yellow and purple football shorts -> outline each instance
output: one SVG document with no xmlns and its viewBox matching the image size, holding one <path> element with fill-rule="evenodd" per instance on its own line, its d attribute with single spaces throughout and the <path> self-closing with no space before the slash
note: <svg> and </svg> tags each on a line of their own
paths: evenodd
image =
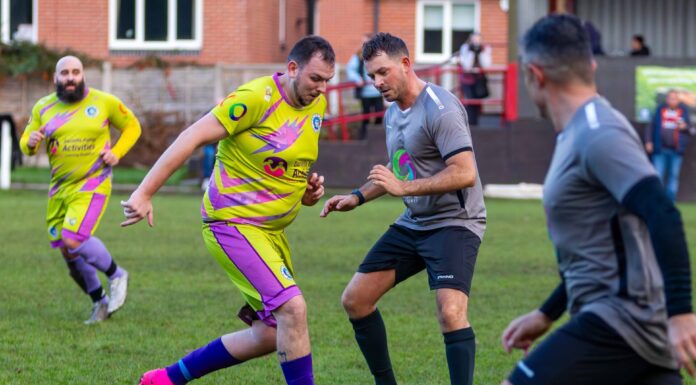
<svg viewBox="0 0 696 385">
<path fill-rule="evenodd" d="M 271 313 L 292 298 L 302 294 L 293 278 L 293 271 L 287 239 L 282 231 L 275 232 L 264 230 L 254 226 L 246 225 L 230 225 L 224 222 L 213 222 L 203 224 L 203 235 L 206 246 L 240 291 L 248 305 L 259 319 L 269 326 L 276 327 L 276 320 Z M 244 308 L 240 314 L 240 318 L 250 324 L 253 319 L 244 315 Z"/>
<path fill-rule="evenodd" d="M 47 222 L 48 234 L 51 246 L 55 248 L 64 246 L 63 239 L 72 239 L 82 242 L 88 239 L 95 231 L 103 215 L 109 199 L 109 194 L 105 194 L 94 192 L 74 192 L 76 193 L 50 197 L 48 201 L 47 212 Z"/>
</svg>

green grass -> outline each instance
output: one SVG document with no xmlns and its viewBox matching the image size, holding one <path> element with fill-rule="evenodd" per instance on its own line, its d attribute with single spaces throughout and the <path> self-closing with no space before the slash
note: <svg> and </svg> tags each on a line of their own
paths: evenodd
<svg viewBox="0 0 696 385">
<path fill-rule="evenodd" d="M 48 184 L 50 180 L 50 171 L 48 168 L 36 167 L 18 167 L 11 173 L 12 182 L 29 183 L 39 183 Z M 145 169 L 117 167 L 115 167 L 113 172 L 114 174 L 113 179 L 114 183 L 123 184 L 139 184 L 143 179 L 149 170 Z M 167 181 L 167 185 L 178 185 L 186 176 L 188 171 L 186 167 L 182 167 L 173 174 Z"/>
<path fill-rule="evenodd" d="M 4 218 L 0 242 L 0 385 L 33 384 L 135 384 L 141 373 L 152 368 L 170 364 L 189 351 L 225 333 L 243 328 L 235 315 L 242 302 L 239 294 L 205 249 L 200 235 L 199 196 L 160 196 L 155 201 L 155 228 L 140 225 L 125 229 L 118 228 L 122 215 L 118 203 L 124 196 L 113 196 L 97 235 L 105 242 L 119 263 L 130 270 L 132 279 L 128 304 L 109 321 L 90 327 L 82 324 L 90 309 L 89 301 L 72 282 L 58 253 L 48 247 L 43 220 L 46 201 L 44 192 L 0 192 L 0 217 Z M 384 198 L 350 213 L 337 213 L 324 220 L 318 217 L 319 206 L 304 209 L 288 231 L 298 281 L 307 299 L 317 384 L 371 384 L 371 378 L 353 338 L 352 330 L 340 306 L 340 294 L 367 250 L 403 209 L 400 200 Z M 521 354 L 506 355 L 500 346 L 499 334 L 511 319 L 539 305 L 557 282 L 555 260 L 546 233 L 540 202 L 488 200 L 489 226 L 480 253 L 475 274 L 469 314 L 477 334 L 476 384 L 500 384 Z M 388 329 L 392 360 L 401 385 L 443 385 L 449 383 L 442 339 L 435 316 L 434 294 L 428 290 L 426 277 L 422 272 L 388 294 L 379 305 Z M 261 385 L 284 383 L 274 355 L 206 376 L 195 384 L 228 384 Z M 681 205 L 692 250 L 696 250 L 696 205 Z"/>
</svg>

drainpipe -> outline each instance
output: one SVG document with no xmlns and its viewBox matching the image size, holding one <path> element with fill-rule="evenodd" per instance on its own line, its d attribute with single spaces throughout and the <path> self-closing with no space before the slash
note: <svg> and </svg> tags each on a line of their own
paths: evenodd
<svg viewBox="0 0 696 385">
<path fill-rule="evenodd" d="M 380 4 L 380 0 L 374 0 L 373 15 L 373 33 L 375 33 L 379 32 L 379 24 Z"/>
</svg>

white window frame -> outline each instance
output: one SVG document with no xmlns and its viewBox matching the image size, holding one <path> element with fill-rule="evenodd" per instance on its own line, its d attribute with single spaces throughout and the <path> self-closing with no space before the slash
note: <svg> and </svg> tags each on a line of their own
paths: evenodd
<svg viewBox="0 0 696 385">
<path fill-rule="evenodd" d="M 415 58 L 417 63 L 440 63 L 448 60 L 451 55 L 447 52 L 452 43 L 452 6 L 462 4 L 473 4 L 475 7 L 475 25 L 474 30 L 478 32 L 480 28 L 481 11 L 480 0 L 418 0 L 416 6 L 416 47 Z M 428 5 L 439 5 L 443 7 L 443 37 L 442 46 L 445 52 L 438 54 L 424 52 L 423 32 L 424 28 L 424 8 Z"/>
<path fill-rule="evenodd" d="M 0 4 L 2 19 L 0 22 L 0 40 L 4 43 L 12 43 L 10 27 L 10 0 L 0 0 Z M 31 42 L 36 43 L 38 42 L 38 0 L 32 0 L 32 37 Z"/>
<path fill-rule="evenodd" d="M 145 0 L 135 0 L 135 29 L 136 34 L 134 39 L 117 39 L 117 0 L 109 0 L 109 49 L 117 50 L 198 50 L 202 48 L 203 34 L 203 0 L 195 0 L 194 7 L 195 11 L 194 20 L 194 39 L 186 40 L 180 39 L 176 39 L 176 27 L 177 13 L 176 0 L 168 0 L 168 24 L 167 41 L 145 41 Z"/>
</svg>

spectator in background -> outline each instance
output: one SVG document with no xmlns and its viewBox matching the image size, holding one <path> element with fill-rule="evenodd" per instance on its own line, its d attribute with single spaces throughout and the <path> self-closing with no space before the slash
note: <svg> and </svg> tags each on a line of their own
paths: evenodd
<svg viewBox="0 0 696 385">
<path fill-rule="evenodd" d="M 459 61 L 464 71 L 460 79 L 461 91 L 466 99 L 483 99 L 489 96 L 489 93 L 486 74 L 481 70 L 491 66 L 492 62 L 492 50 L 490 46 L 482 44 L 482 39 L 480 33 L 472 33 L 467 42 L 462 45 L 459 52 Z M 468 121 L 470 125 L 477 125 L 479 116 L 482 108 L 480 104 L 465 104 L 468 117 Z"/>
<path fill-rule="evenodd" d="M 650 51 L 649 47 L 645 43 L 643 35 L 634 35 L 632 38 L 631 47 L 632 49 L 629 56 L 650 56 Z"/>
<path fill-rule="evenodd" d="M 688 106 L 680 102 L 678 93 L 674 90 L 669 90 L 666 96 L 666 102 L 659 105 L 655 112 L 652 123 L 648 127 L 646 134 L 646 151 L 652 155 L 652 162 L 667 190 L 668 195 L 673 201 L 677 198 L 680 170 L 690 122 Z"/>
<path fill-rule="evenodd" d="M 362 109 L 362 114 L 366 114 L 372 112 L 379 112 L 384 111 L 384 103 L 380 92 L 373 85 L 365 70 L 364 62 L 361 57 L 362 45 L 351 57 L 346 67 L 347 78 L 359 85 L 355 90 L 355 97 L 361 101 Z M 359 139 L 365 139 L 367 135 L 367 126 L 370 120 L 369 118 L 362 121 Z M 363 44 L 371 38 L 370 34 L 364 34 L 362 41 Z M 382 118 L 380 117 L 375 119 L 375 124 L 382 124 Z"/>
<path fill-rule="evenodd" d="M 602 47 L 601 38 L 601 34 L 593 24 L 589 21 L 585 21 L 584 28 L 589 38 L 593 55 L 596 56 L 601 56 L 606 55 Z"/>
</svg>

